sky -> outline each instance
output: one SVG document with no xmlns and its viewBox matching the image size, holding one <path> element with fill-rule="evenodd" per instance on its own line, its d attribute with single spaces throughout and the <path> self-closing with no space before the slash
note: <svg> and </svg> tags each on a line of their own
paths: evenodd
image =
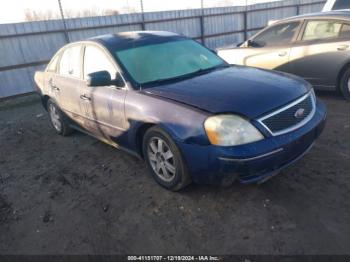
<svg viewBox="0 0 350 262">
<path fill-rule="evenodd" d="M 24 14 L 26 9 L 34 10 L 40 12 L 46 12 L 50 10 L 54 12 L 58 12 L 58 0 L 3 0 L 3 1 L 0 11 L 0 24 L 22 22 L 25 18 Z M 78 11 L 82 9 L 82 5 L 86 9 L 112 9 L 117 10 L 120 12 L 130 12 L 130 10 L 140 10 L 140 0 L 65 0 L 61 0 L 62 4 L 64 10 L 69 10 Z M 179 9 L 200 8 L 201 4 L 201 0 L 143 0 L 143 3 L 145 12 L 152 11 L 174 10 Z M 246 1 L 250 4 L 255 3 L 273 1 L 277 0 L 204 0 L 204 7 L 222 6 L 229 5 L 245 5 Z"/>
</svg>

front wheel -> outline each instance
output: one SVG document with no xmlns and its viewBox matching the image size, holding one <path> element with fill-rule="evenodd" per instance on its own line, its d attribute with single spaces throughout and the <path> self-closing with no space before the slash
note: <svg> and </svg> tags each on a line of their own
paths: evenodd
<svg viewBox="0 0 350 262">
<path fill-rule="evenodd" d="M 341 79 L 340 83 L 340 87 L 339 87 L 341 92 L 343 96 L 346 100 L 350 101 L 350 68 L 348 68 L 344 73 Z"/>
<path fill-rule="evenodd" d="M 153 177 L 159 184 L 167 189 L 174 191 L 177 191 L 187 186 L 191 181 L 186 165 L 178 148 L 169 135 L 159 127 L 153 127 L 146 131 L 143 141 L 143 154 L 147 165 Z"/>
</svg>

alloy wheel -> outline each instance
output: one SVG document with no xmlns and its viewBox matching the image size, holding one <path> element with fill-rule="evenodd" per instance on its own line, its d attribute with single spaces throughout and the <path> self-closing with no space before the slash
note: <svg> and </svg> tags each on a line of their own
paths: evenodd
<svg viewBox="0 0 350 262">
<path fill-rule="evenodd" d="M 167 182 L 171 181 L 175 177 L 176 171 L 176 165 L 174 155 L 167 143 L 163 139 L 156 137 L 152 137 L 149 142 L 147 151 L 148 155 L 148 159 L 153 170 L 159 178 Z"/>
<path fill-rule="evenodd" d="M 61 131 L 62 127 L 62 125 L 59 113 L 55 105 L 51 103 L 49 107 L 50 118 L 53 125 L 55 129 L 59 132 Z"/>
</svg>

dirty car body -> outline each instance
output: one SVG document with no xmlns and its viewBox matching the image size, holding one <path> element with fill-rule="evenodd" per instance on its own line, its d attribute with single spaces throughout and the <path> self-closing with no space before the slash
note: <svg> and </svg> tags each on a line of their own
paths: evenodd
<svg viewBox="0 0 350 262">
<path fill-rule="evenodd" d="M 298 159 L 310 148 L 323 129 L 326 115 L 325 106 L 317 100 L 310 84 L 303 80 L 290 75 L 241 66 L 230 66 L 212 52 L 193 40 L 172 33 L 147 31 L 107 35 L 68 45 L 58 51 L 45 71 L 36 73 L 35 78 L 44 106 L 47 107 L 47 101 L 53 101 L 69 121 L 70 127 L 86 132 L 105 142 L 145 159 L 157 170 L 169 166 L 159 153 L 147 157 L 147 148 L 143 150 L 144 141 L 150 130 L 157 128 L 163 134 L 158 141 L 172 141 L 165 151 L 172 147 L 174 155 L 178 151 L 178 158 L 171 163 L 176 169 L 171 168 L 163 172 L 178 171 L 180 162 L 190 175 L 190 179 L 196 183 L 225 184 L 238 180 L 244 183 L 263 181 Z M 115 80 L 105 86 L 92 83 L 97 79 L 91 79 L 96 72 L 91 73 L 89 67 L 97 67 L 96 71 L 107 70 Z M 78 68 L 68 68 L 66 75 L 61 74 L 65 61 L 63 57 L 66 52 L 71 52 L 71 61 Z M 108 66 L 97 66 L 103 58 L 99 56 L 105 56 Z M 90 63 L 88 55 L 89 51 L 94 55 Z M 160 162 L 152 162 L 155 155 Z M 175 57 L 170 57 L 176 52 L 180 53 Z M 149 54 L 154 48 L 158 52 Z M 77 53 L 72 52 L 73 47 Z"/>
</svg>

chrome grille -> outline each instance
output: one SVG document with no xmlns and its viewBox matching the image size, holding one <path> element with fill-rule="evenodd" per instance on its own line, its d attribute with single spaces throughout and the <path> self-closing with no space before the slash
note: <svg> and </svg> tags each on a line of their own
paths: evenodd
<svg viewBox="0 0 350 262">
<path fill-rule="evenodd" d="M 314 114 L 315 110 L 315 97 L 313 91 L 311 91 L 304 96 L 274 112 L 263 117 L 258 120 L 265 128 L 267 128 L 272 135 L 278 135 L 286 133 L 296 129 L 303 125 L 311 119 Z"/>
</svg>

